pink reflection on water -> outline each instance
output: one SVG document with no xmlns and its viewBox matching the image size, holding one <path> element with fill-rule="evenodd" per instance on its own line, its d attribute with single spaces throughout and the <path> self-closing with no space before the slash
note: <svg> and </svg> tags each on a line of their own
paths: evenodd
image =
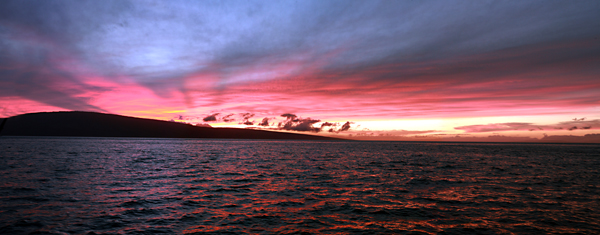
<svg viewBox="0 0 600 235">
<path fill-rule="evenodd" d="M 593 218 L 598 218 L 598 158 L 593 157 L 599 146 L 455 144 L 268 141 L 173 140 L 164 139 L 51 139 L 39 140 L 35 149 L 30 149 L 31 142 L 1 142 L 2 157 L 0 161 L 1 184 L 0 217 L 5 230 L 17 233 L 43 232 L 100 233 L 158 232 L 169 233 L 231 232 L 236 233 L 292 233 L 296 232 L 349 234 L 356 233 L 395 233 L 418 232 L 433 234 L 442 232 L 457 233 L 590 233 L 600 226 Z"/>
</svg>

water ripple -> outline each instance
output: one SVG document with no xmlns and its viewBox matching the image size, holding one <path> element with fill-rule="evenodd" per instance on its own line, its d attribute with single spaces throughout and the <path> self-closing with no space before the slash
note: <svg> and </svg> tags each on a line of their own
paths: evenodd
<svg viewBox="0 0 600 235">
<path fill-rule="evenodd" d="M 224 234 L 314 234 L 327 233 L 494 234 L 567 233 L 600 234 L 600 145 L 518 144 L 463 144 L 441 143 L 273 141 L 237 141 L 177 139 L 87 138 L 13 138 L 1 137 L 0 145 L 0 234 Z"/>
</svg>

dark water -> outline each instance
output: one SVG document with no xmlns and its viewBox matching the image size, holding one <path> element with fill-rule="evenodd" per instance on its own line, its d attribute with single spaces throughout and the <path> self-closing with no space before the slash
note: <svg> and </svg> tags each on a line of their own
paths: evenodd
<svg viewBox="0 0 600 235">
<path fill-rule="evenodd" d="M 600 145 L 482 144 L 376 142 L 252 141 L 170 139 L 50 138 L 4 138 L 0 139 L 0 234 L 181 234 L 245 234 L 329 233 L 346 234 L 527 234 L 564 233 L 600 234 Z"/>
</svg>

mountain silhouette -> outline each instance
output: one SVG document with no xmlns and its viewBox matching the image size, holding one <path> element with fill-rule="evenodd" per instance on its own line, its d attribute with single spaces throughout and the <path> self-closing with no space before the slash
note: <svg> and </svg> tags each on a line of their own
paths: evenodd
<svg viewBox="0 0 600 235">
<path fill-rule="evenodd" d="M 62 136 L 85 137 L 148 137 L 171 138 L 216 138 L 239 139 L 282 139 L 305 140 L 336 140 L 336 138 L 303 134 L 289 133 L 250 129 L 230 128 L 216 128 L 165 121 L 91 112 L 71 111 L 69 112 L 47 112 L 23 114 L 0 120 L 0 135 L 7 136 Z"/>
</svg>

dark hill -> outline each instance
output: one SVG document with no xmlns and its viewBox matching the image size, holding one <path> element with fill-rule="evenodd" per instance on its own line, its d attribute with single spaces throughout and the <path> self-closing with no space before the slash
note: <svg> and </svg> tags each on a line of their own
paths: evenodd
<svg viewBox="0 0 600 235">
<path fill-rule="evenodd" d="M 9 136 L 66 136 L 89 137 L 152 137 L 175 138 L 224 138 L 247 139 L 284 139 L 307 140 L 336 140 L 332 138 L 319 136 L 258 130 L 233 128 L 219 128 L 203 127 L 180 123 L 115 115 L 90 112 L 74 112 L 53 112 L 24 114 L 0 120 L 0 135 Z"/>
</svg>

